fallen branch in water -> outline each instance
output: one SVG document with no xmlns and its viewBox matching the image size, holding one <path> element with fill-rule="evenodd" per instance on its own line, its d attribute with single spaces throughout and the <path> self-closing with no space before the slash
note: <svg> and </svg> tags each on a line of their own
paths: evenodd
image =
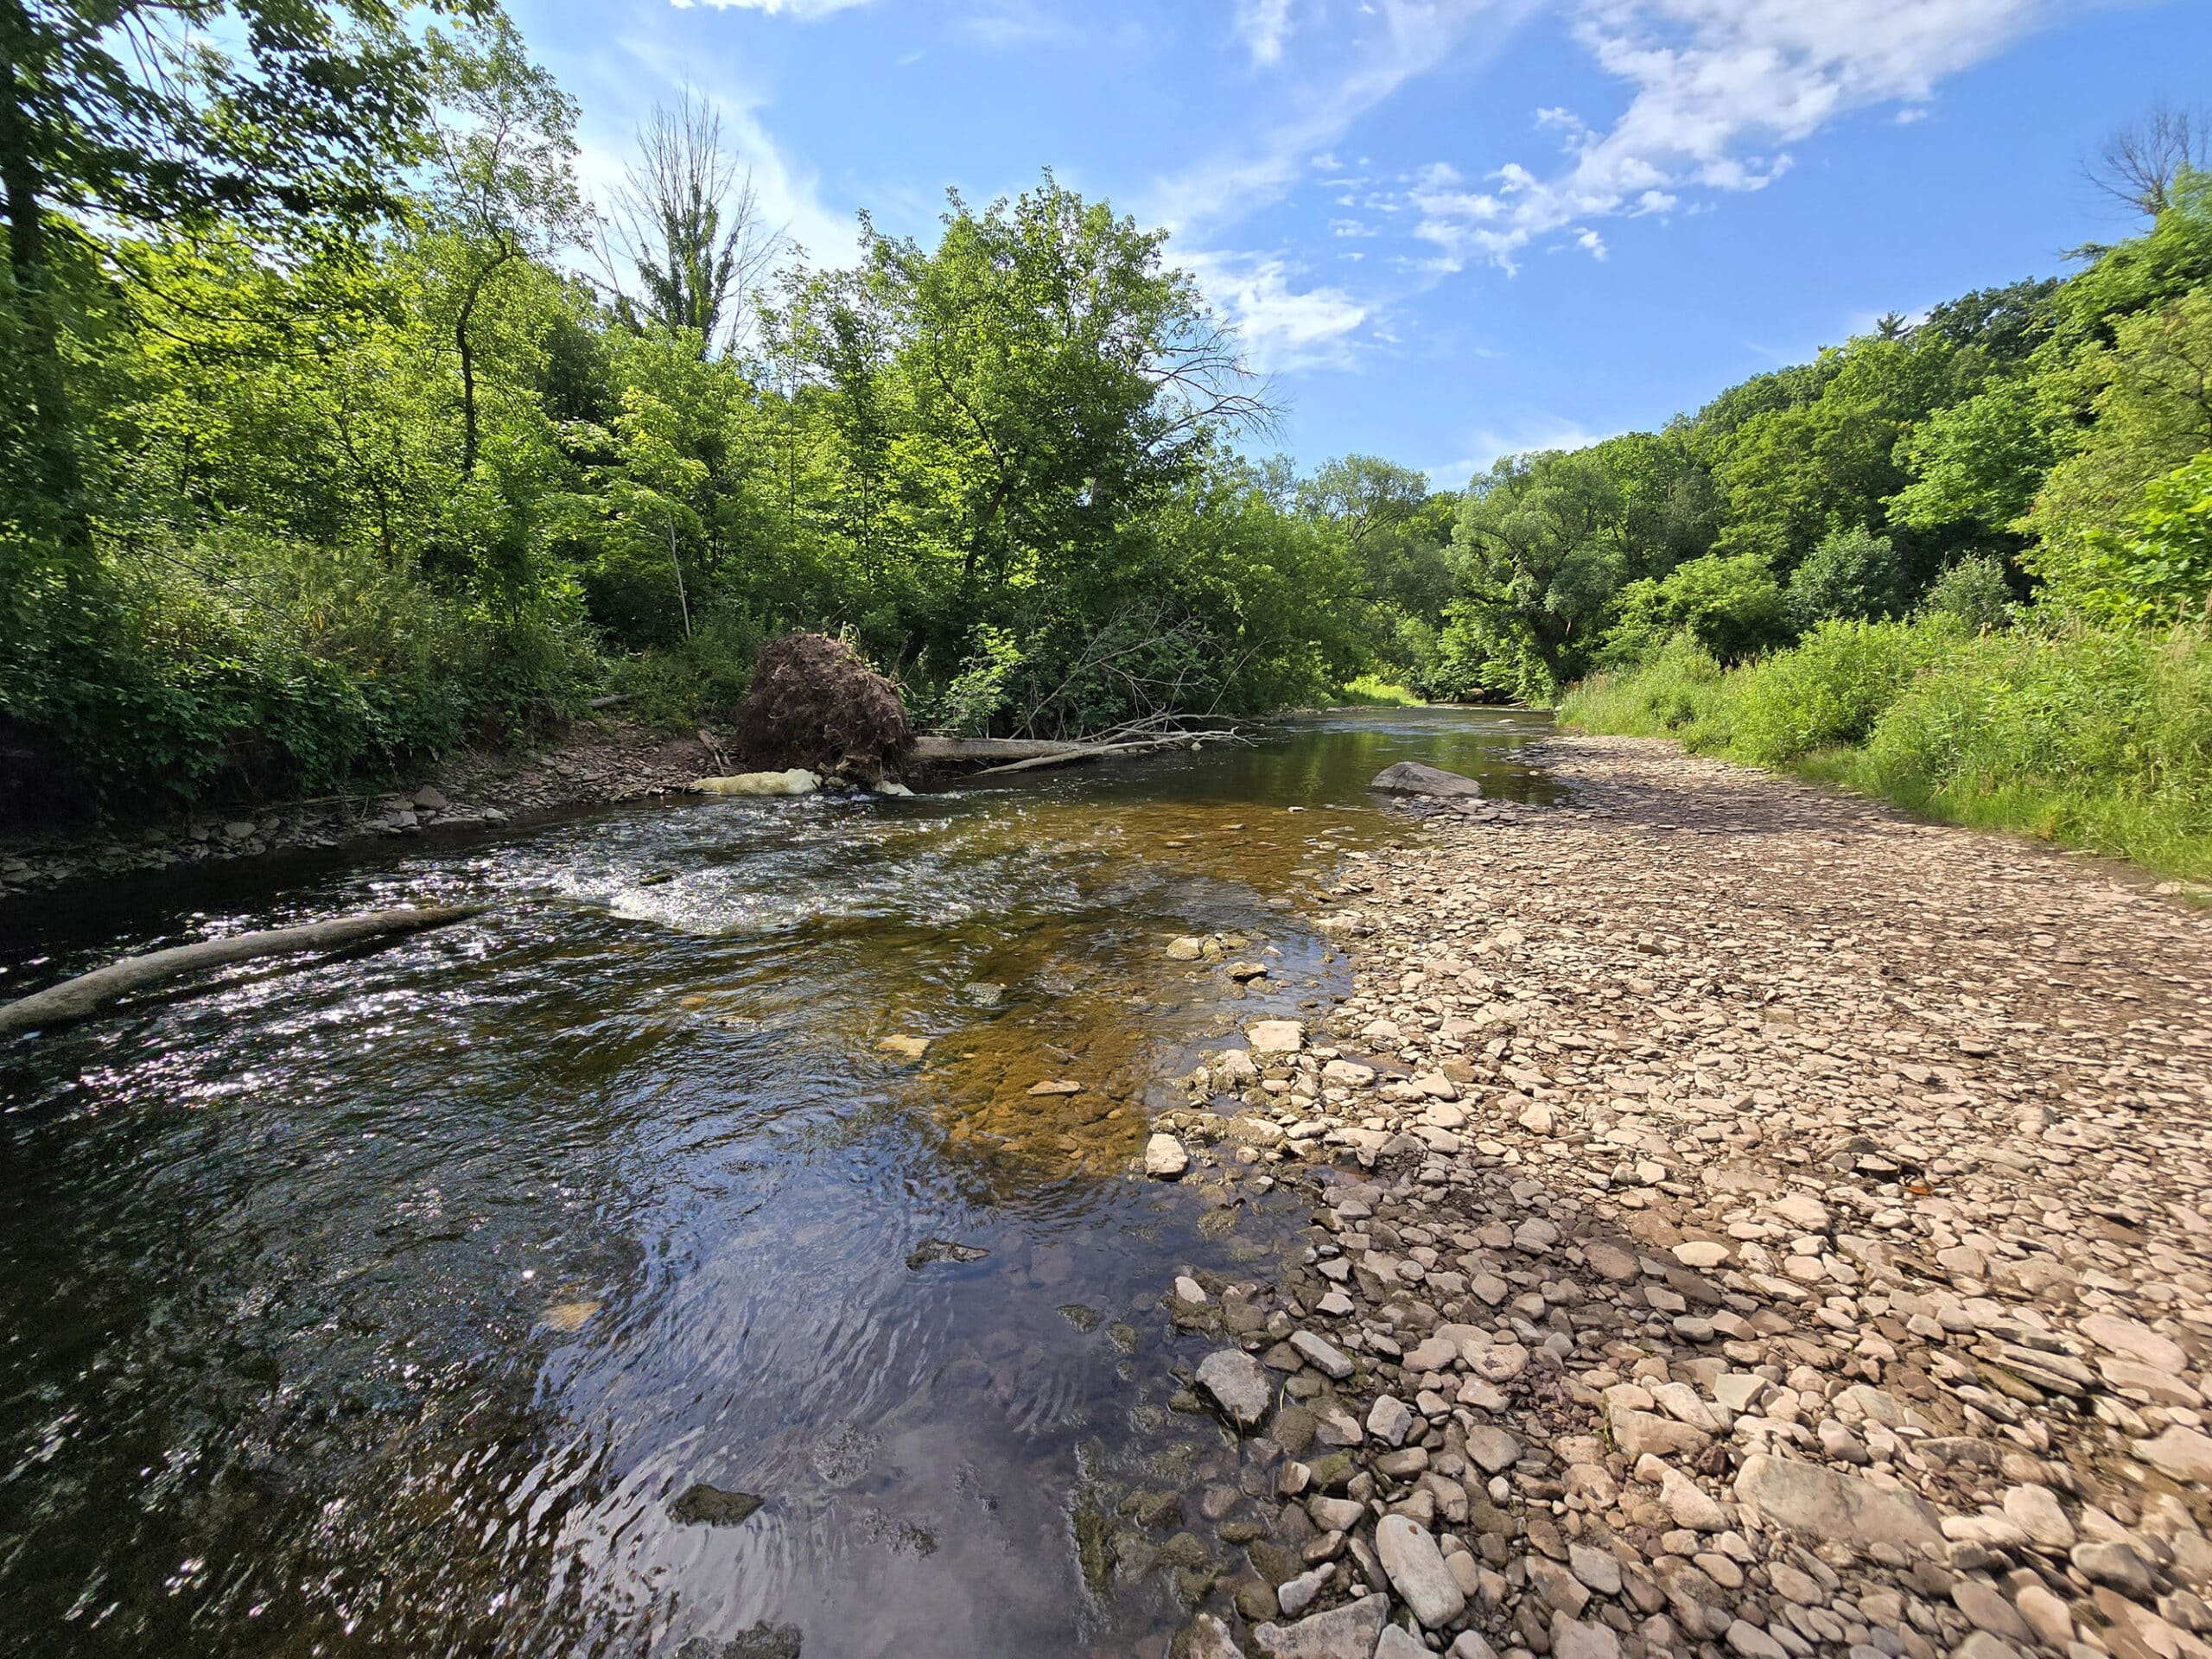
<svg viewBox="0 0 2212 1659">
<path fill-rule="evenodd" d="M 487 906 L 469 905 L 395 909 L 200 942 L 124 959 L 0 1007 L 0 1036 L 82 1020 L 127 993 L 201 969 L 265 956 L 330 950 L 366 939 L 442 926 L 480 913 Z"/>
</svg>

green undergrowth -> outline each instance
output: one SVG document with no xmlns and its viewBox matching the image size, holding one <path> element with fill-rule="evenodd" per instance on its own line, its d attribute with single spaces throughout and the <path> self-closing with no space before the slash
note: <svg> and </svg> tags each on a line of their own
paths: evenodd
<svg viewBox="0 0 2212 1659">
<path fill-rule="evenodd" d="M 1370 673 L 1357 677 L 1345 684 L 1338 701 L 1340 706 L 1377 707 L 1414 707 L 1422 705 L 1425 700 L 1408 688 L 1385 681 L 1380 676 Z"/>
<path fill-rule="evenodd" d="M 1794 648 L 1730 671 L 1687 639 L 1672 641 L 1637 667 L 1595 676 L 1573 689 L 1558 710 L 1561 721 L 1588 731 L 1672 738 L 1694 751 L 1794 773 L 1889 800 L 1929 818 L 2029 835 L 2066 847 L 2110 855 L 2183 880 L 2212 879 L 2212 640 L 2196 629 L 2165 632 L 2087 628 L 1972 633 L 1950 618 L 1824 624 Z"/>
</svg>

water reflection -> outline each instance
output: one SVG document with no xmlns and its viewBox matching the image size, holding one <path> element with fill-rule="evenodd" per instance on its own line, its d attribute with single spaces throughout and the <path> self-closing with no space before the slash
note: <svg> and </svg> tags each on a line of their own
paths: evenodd
<svg viewBox="0 0 2212 1659">
<path fill-rule="evenodd" d="M 798 1631 L 810 1656 L 1113 1653 L 1179 1620 L 1166 1578 L 1094 1599 L 1084 1587 L 1071 1516 L 1079 1484 L 1200 1467 L 1224 1443 L 1205 1421 L 1168 1416 L 1160 1289 L 1179 1266 L 1255 1274 L 1295 1236 L 1289 1199 L 1217 1211 L 1202 1192 L 1128 1180 L 1149 1090 L 1241 1019 L 1321 1006 L 1342 967 L 1301 919 L 1301 897 L 1352 850 L 1393 834 L 1363 789 L 1381 766 L 1411 757 L 1483 774 L 1495 793 L 1541 789 L 1510 757 L 1540 727 L 1525 716 L 1395 710 L 1301 721 L 1281 741 L 889 802 L 726 803 L 607 813 L 475 842 L 114 888 L 8 912 L 0 987 L 27 986 L 132 949 L 376 904 L 479 896 L 499 906 L 480 923 L 306 966 L 241 966 L 213 994 L 147 999 L 94 1023 L 0 1053 L 0 1173 L 12 1199 L 0 1226 L 0 1648 L 50 1654 L 602 1654 L 717 1653 L 751 1630 Z M 698 1481 L 766 1498 L 741 1526 L 679 1523 L 670 1500 Z M 1167 939 L 1221 934 L 1267 973 L 1242 987 L 1217 962 L 1168 962 Z"/>
</svg>

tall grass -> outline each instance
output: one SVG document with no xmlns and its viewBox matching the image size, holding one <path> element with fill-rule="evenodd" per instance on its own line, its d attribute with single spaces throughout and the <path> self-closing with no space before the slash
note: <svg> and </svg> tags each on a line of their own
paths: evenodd
<svg viewBox="0 0 2212 1659">
<path fill-rule="evenodd" d="M 1951 618 L 1925 618 L 1910 622 L 1823 624 L 1794 648 L 1730 672 L 1688 642 L 1674 642 L 1636 669 L 1596 677 L 1575 688 L 1560 705 L 1561 720 L 1589 730 L 1679 738 L 1688 747 L 1750 764 L 1783 768 L 1885 798 L 1930 817 L 2036 835 L 2064 845 L 2114 855 L 2179 877 L 2212 878 L 2212 640 L 2197 630 L 2163 633 L 2085 629 L 1970 634 Z"/>
</svg>

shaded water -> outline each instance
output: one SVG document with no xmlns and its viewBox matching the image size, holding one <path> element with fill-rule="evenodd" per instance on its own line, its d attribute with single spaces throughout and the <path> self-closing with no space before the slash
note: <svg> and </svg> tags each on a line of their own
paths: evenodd
<svg viewBox="0 0 2212 1659">
<path fill-rule="evenodd" d="M 882 802 L 830 798 L 639 807 L 373 857 L 124 885 L 0 911 L 0 998 L 132 950 L 379 905 L 480 898 L 499 908 L 474 924 L 306 965 L 243 964 L 207 994 L 156 997 L 0 1052 L 0 1652 L 50 1655 L 712 1655 L 789 1651 L 741 1640 L 761 1627 L 798 1634 L 810 1659 L 1149 1653 L 1180 1619 L 1165 1582 L 1090 1595 L 1070 1516 L 1086 1482 L 1181 1479 L 1234 1456 L 1211 1423 L 1165 1411 L 1175 1348 L 1159 1298 L 1181 1267 L 1255 1274 L 1301 1243 L 1302 1207 L 1281 1192 L 1224 1210 L 1222 1192 L 1132 1179 L 1149 1099 L 1202 1044 L 1262 1014 L 1320 1008 L 1341 986 L 1342 964 L 1303 921 L 1298 898 L 1392 830 L 1363 788 L 1381 766 L 1414 758 L 1476 774 L 1509 797 L 1543 789 L 1510 758 L 1542 725 L 1525 714 L 1417 710 L 1333 715 L 1290 723 L 1278 741 Z M 1217 964 L 1167 963 L 1161 947 L 1178 933 L 1230 933 L 1270 975 L 1243 995 Z M 741 1525 L 679 1524 L 670 1501 L 696 1481 L 766 1498 Z M 931 1039 L 918 1063 L 881 1047 L 890 1035 Z M 1031 1096 L 1043 1079 L 1080 1081 L 1080 1094 Z"/>
</svg>

